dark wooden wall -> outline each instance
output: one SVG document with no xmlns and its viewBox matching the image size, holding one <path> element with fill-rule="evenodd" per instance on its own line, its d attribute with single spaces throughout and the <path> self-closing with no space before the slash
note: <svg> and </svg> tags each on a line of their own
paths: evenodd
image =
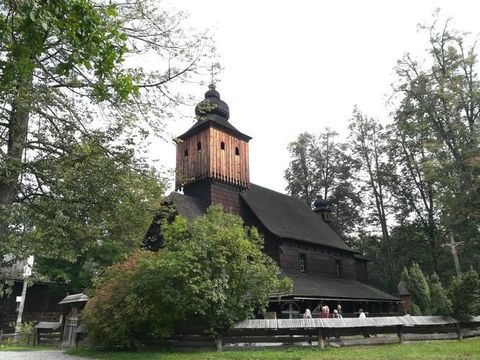
<svg viewBox="0 0 480 360">
<path fill-rule="evenodd" d="M 23 321 L 57 321 L 61 313 L 61 306 L 57 304 L 65 295 L 65 289 L 59 286 L 42 284 L 35 284 L 27 288 L 27 292 L 23 316 Z M 21 295 L 23 283 L 19 281 L 14 284 L 13 292 L 8 296 L 0 298 L 0 328 L 6 331 L 11 330 L 10 326 L 12 321 L 16 321 L 17 314 L 16 309 L 16 297 Z"/>
<path fill-rule="evenodd" d="M 339 261 L 341 265 L 341 278 L 349 280 L 357 280 L 356 267 L 355 260 L 352 254 L 337 251 L 320 246 L 300 243 L 301 242 L 291 241 L 283 241 L 280 245 L 280 259 L 279 264 L 281 268 L 300 271 L 299 264 L 299 254 L 302 253 L 305 255 L 306 265 L 306 273 L 313 275 L 325 275 L 333 277 L 337 277 L 336 270 L 336 261 Z"/>
<path fill-rule="evenodd" d="M 356 264 L 357 280 L 360 281 L 364 283 L 368 283 L 368 272 L 367 268 L 368 262 L 364 260 L 358 259 L 356 259 Z"/>
<path fill-rule="evenodd" d="M 188 184 L 184 186 L 184 194 L 198 199 L 204 209 L 213 204 L 217 204 L 222 205 L 225 211 L 239 215 L 242 215 L 242 205 L 240 197 L 240 192 L 242 188 L 238 186 L 210 179 L 206 179 Z"/>
</svg>

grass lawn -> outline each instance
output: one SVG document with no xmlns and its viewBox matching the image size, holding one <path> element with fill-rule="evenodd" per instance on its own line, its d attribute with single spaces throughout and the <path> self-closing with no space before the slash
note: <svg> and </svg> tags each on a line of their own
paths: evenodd
<svg viewBox="0 0 480 360">
<path fill-rule="evenodd" d="M 137 360 L 221 360 L 225 359 L 240 360 L 278 360 L 310 360 L 317 359 L 322 360 L 343 359 L 359 360 L 366 359 L 370 360 L 383 359 L 395 360 L 406 359 L 418 360 L 431 359 L 454 359 L 458 360 L 475 359 L 480 359 L 480 338 L 460 341 L 455 340 L 445 341 L 426 341 L 411 343 L 377 346 L 365 346 L 342 348 L 329 348 L 322 350 L 315 348 L 302 348 L 255 350 L 227 350 L 223 352 L 205 351 L 191 351 L 187 352 L 171 351 L 145 352 L 99 352 L 83 349 L 73 349 L 68 352 L 69 354 L 89 357 L 94 359 Z"/>
</svg>

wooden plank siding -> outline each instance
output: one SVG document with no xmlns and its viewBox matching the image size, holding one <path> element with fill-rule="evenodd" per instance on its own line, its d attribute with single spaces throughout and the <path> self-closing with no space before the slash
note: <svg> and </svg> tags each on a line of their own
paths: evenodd
<svg viewBox="0 0 480 360">
<path fill-rule="evenodd" d="M 207 178 L 211 178 L 242 187 L 247 188 L 249 184 L 249 171 L 248 144 L 247 142 L 214 127 L 210 127 L 177 144 L 176 169 L 177 169 L 176 184 L 176 189 L 180 188 L 184 185 L 189 183 Z M 197 150 L 197 143 L 201 143 L 201 151 Z M 225 148 L 221 149 L 221 142 L 225 143 Z M 239 155 L 234 154 L 237 147 L 239 150 Z M 188 156 L 184 155 L 187 150 Z"/>
<path fill-rule="evenodd" d="M 336 278 L 336 262 L 339 261 L 341 268 L 341 278 L 347 280 L 357 280 L 356 269 L 356 263 L 353 254 L 334 250 L 329 250 L 323 246 L 308 244 L 302 244 L 292 241 L 283 241 L 280 246 L 280 252 L 279 265 L 283 269 L 299 270 L 299 254 L 305 254 L 306 270 L 307 273 L 313 275 L 325 275 Z"/>
</svg>

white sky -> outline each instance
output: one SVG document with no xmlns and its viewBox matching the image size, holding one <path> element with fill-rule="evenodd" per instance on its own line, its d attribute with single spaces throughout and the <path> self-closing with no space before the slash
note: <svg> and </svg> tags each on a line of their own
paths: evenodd
<svg viewBox="0 0 480 360">
<path fill-rule="evenodd" d="M 318 134 L 327 126 L 343 134 L 347 134 L 347 124 L 354 105 L 370 116 L 386 121 L 391 108 L 386 102 L 392 94 L 391 85 L 395 78 L 393 67 L 406 51 L 423 58 L 428 39 L 426 33 L 417 33 L 417 23 L 431 23 L 433 10 L 440 7 L 442 15 L 453 17 L 452 27 L 475 34 L 480 34 L 480 1 L 457 0 L 453 1 L 413 0 L 381 1 L 329 1 L 299 0 L 295 1 L 253 0 L 232 1 L 220 0 L 170 0 L 174 8 L 190 12 L 190 24 L 198 29 L 211 28 L 219 55 L 219 61 L 224 68 L 218 79 L 217 89 L 230 108 L 230 122 L 242 132 L 254 137 L 250 142 L 250 181 L 284 193 L 286 184 L 282 176 L 289 163 L 288 144 L 304 130 Z M 175 165 L 175 149 L 173 144 L 159 143 L 153 146 L 150 156 L 169 169 Z M 180 135 L 194 123 L 194 107 L 181 111 L 190 116 L 168 124 L 166 137 Z M 202 101 L 206 86 L 192 85 L 188 92 Z"/>
</svg>

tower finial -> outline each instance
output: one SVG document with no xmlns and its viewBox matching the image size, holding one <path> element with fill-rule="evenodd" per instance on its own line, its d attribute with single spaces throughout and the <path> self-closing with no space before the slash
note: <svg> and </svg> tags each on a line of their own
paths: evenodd
<svg viewBox="0 0 480 360">
<path fill-rule="evenodd" d="M 217 62 L 211 64 L 210 73 L 211 71 L 211 79 L 209 87 L 211 90 L 213 86 L 213 89 L 215 89 L 216 79 L 216 77 L 221 69 L 221 67 L 219 63 Z"/>
</svg>

